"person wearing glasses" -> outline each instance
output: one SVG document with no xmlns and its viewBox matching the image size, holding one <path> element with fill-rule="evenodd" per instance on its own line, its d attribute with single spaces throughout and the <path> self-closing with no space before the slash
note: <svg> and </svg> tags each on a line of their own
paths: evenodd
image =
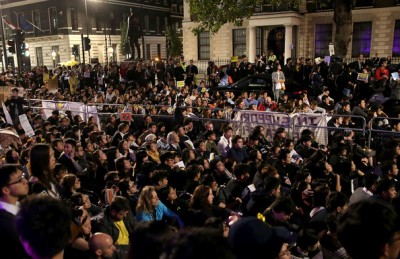
<svg viewBox="0 0 400 259">
<path fill-rule="evenodd" d="M 29 191 L 28 181 L 25 174 L 24 174 L 21 166 L 16 164 L 8 164 L 0 166 L 0 223 L 0 247 L 6 249 L 9 251 L 13 251 L 12 257 L 8 257 L 5 254 L 5 258 L 28 258 L 19 239 L 15 224 L 15 218 L 19 210 L 19 199 L 27 195 Z"/>
</svg>

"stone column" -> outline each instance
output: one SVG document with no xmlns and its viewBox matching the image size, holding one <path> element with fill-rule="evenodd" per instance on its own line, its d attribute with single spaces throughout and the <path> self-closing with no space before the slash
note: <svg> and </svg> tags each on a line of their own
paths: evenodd
<svg viewBox="0 0 400 259">
<path fill-rule="evenodd" d="M 292 42 L 293 44 L 292 34 L 293 26 L 291 25 L 285 25 L 285 46 L 284 61 L 285 65 L 286 63 L 286 59 L 292 56 Z"/>
<path fill-rule="evenodd" d="M 249 35 L 249 43 L 248 60 L 251 64 L 252 63 L 254 62 L 256 54 L 256 27 L 252 26 L 254 27 L 248 27 Z"/>
</svg>

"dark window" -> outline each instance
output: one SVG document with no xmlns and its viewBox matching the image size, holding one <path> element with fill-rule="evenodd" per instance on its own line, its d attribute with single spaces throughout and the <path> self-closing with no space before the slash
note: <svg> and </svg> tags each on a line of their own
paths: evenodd
<svg viewBox="0 0 400 259">
<path fill-rule="evenodd" d="M 322 57 L 329 56 L 329 44 L 332 43 L 332 24 L 316 24 L 315 27 L 315 57 Z"/>
<path fill-rule="evenodd" d="M 352 50 L 352 57 L 357 57 L 361 54 L 365 57 L 369 57 L 370 55 L 371 44 L 372 30 L 372 22 L 358 22 L 353 24 L 353 29 Z"/>
<path fill-rule="evenodd" d="M 59 50 L 59 46 L 52 46 L 52 52 L 56 53 L 55 57 L 54 58 L 55 64 L 61 63 L 60 62 L 60 57 Z"/>
<path fill-rule="evenodd" d="M 40 35 L 41 33 L 41 29 L 39 28 L 43 27 L 41 25 L 40 12 L 37 10 L 36 10 L 32 12 L 33 20 L 33 24 L 35 25 L 34 27 L 34 31 L 35 35 Z"/>
<path fill-rule="evenodd" d="M 160 32 L 160 17 L 158 16 L 156 16 L 155 25 L 156 26 L 155 29 L 156 34 L 159 34 Z"/>
<path fill-rule="evenodd" d="M 151 45 L 150 44 L 146 44 L 146 57 L 149 61 L 151 58 Z"/>
<path fill-rule="evenodd" d="M 116 26 L 115 15 L 113 11 L 111 11 L 110 14 L 110 26 L 111 32 L 112 34 L 116 34 Z"/>
<path fill-rule="evenodd" d="M 37 64 L 35 65 L 39 66 L 43 66 L 43 56 L 42 47 L 36 47 L 36 60 Z"/>
<path fill-rule="evenodd" d="M 201 60 L 209 60 L 210 58 L 210 33 L 208 32 L 201 32 L 198 36 L 198 59 Z"/>
<path fill-rule="evenodd" d="M 14 33 L 10 26 L 12 25 L 16 26 L 13 24 L 12 23 L 8 17 L 8 16 L 4 15 L 6 16 L 3 16 L 4 26 L 5 35 L 8 39 L 9 36 L 10 38 L 13 33 Z"/>
<path fill-rule="evenodd" d="M 396 20 L 395 25 L 394 33 L 393 48 L 393 52 L 392 56 L 395 57 L 400 57 L 400 20 Z"/>
<path fill-rule="evenodd" d="M 77 12 L 75 8 L 71 8 L 70 10 L 71 18 L 71 24 L 72 30 L 78 30 L 78 16 Z"/>
<path fill-rule="evenodd" d="M 146 15 L 144 17 L 144 30 L 147 32 L 149 32 L 150 28 L 149 17 L 150 16 Z"/>
<path fill-rule="evenodd" d="M 233 56 L 240 56 L 245 54 L 246 50 L 246 29 L 234 29 L 233 32 Z"/>
<path fill-rule="evenodd" d="M 58 29 L 58 20 L 57 11 L 55 7 L 51 7 L 53 8 L 49 8 L 49 14 L 50 30 L 51 33 L 56 33 Z"/>
<path fill-rule="evenodd" d="M 157 44 L 157 56 L 160 60 L 161 58 L 161 44 Z"/>
<path fill-rule="evenodd" d="M 263 46 L 263 38 L 264 32 L 263 28 L 256 28 L 256 54 L 260 54 L 260 55 L 262 54 Z"/>
<path fill-rule="evenodd" d="M 73 49 L 76 49 L 77 50 L 75 54 L 76 54 L 75 59 L 75 60 L 79 62 L 81 61 L 80 58 L 80 45 L 73 45 Z"/>
<path fill-rule="evenodd" d="M 101 16 L 99 12 L 96 12 L 95 17 L 95 21 L 96 31 L 100 31 L 102 30 L 101 21 Z"/>
</svg>

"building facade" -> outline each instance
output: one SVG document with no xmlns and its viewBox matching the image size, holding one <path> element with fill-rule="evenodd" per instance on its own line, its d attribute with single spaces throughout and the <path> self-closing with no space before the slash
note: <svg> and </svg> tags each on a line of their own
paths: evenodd
<svg viewBox="0 0 400 259">
<path fill-rule="evenodd" d="M 189 5 L 185 2 L 184 7 L 183 33 L 184 53 L 185 57 L 197 60 L 206 60 L 229 59 L 233 56 L 246 55 L 250 63 L 254 61 L 256 55 L 271 50 L 284 61 L 288 57 L 299 57 L 312 58 L 329 56 L 329 44 L 335 41 L 335 26 L 333 19 L 332 1 L 325 1 L 303 0 L 299 8 L 295 8 L 285 4 L 275 7 L 265 4 L 259 6 L 254 14 L 248 19 L 244 21 L 241 27 L 236 27 L 231 24 L 224 25 L 217 34 L 212 35 L 208 32 L 203 32 L 196 36 L 190 30 L 197 25 L 191 18 Z M 353 13 L 353 35 L 345 58 L 350 59 L 362 54 L 366 57 L 373 57 L 376 53 L 381 57 L 389 56 L 399 58 L 400 54 L 400 0 L 357 0 Z"/>
<path fill-rule="evenodd" d="M 182 27 L 183 9 L 183 0 L 71 0 L 67 1 L 51 0 L 3 0 L 0 5 L 4 23 L 4 36 L 6 41 L 13 38 L 15 33 L 14 28 L 19 28 L 24 31 L 26 40 L 29 45 L 29 56 L 23 60 L 31 67 L 44 65 L 50 67 L 58 63 L 73 60 L 86 63 L 114 61 L 118 62 L 125 60 L 128 56 L 121 54 L 121 31 L 130 13 L 130 8 L 133 8 L 135 15 L 140 17 L 140 22 L 144 35 L 141 41 L 142 56 L 146 59 L 166 58 L 166 37 L 165 32 L 167 26 L 172 26 L 177 29 Z M 82 36 L 90 38 L 91 49 L 83 54 L 82 43 Z M 6 51 L 7 65 L 16 64 L 16 56 Z M 82 59 L 85 53 L 85 60 Z"/>
</svg>

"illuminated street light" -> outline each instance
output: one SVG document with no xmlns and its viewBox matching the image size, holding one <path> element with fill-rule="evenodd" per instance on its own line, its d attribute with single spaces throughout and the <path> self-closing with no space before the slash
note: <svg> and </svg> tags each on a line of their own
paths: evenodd
<svg viewBox="0 0 400 259">
<path fill-rule="evenodd" d="M 55 61 L 57 54 L 54 49 L 53 51 L 52 49 L 51 57 L 52 56 L 53 62 L 53 66 L 55 69 Z"/>
</svg>

